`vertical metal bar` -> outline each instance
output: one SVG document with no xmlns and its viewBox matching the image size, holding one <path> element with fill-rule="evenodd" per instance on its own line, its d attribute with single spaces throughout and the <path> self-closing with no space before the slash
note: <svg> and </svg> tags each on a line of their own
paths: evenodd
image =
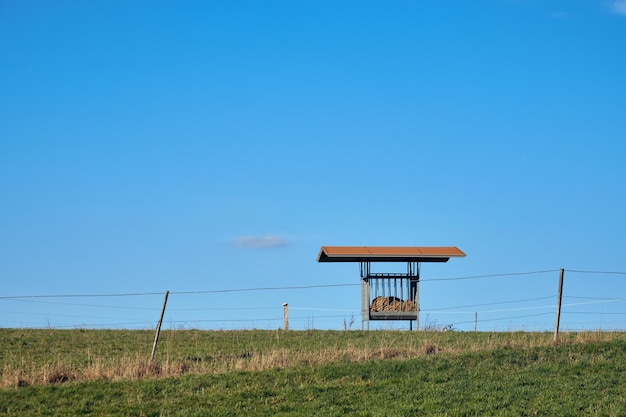
<svg viewBox="0 0 626 417">
<path fill-rule="evenodd" d="M 407 298 L 405 302 L 404 303 L 404 311 L 409 313 L 411 304 L 410 301 L 410 279 L 411 279 L 413 263 L 411 262 L 407 262 L 407 276 L 406 280 L 407 288 Z M 412 322 L 413 321 L 409 320 L 410 330 L 412 330 Z M 402 299 L 404 300 L 404 293 Z"/>
<path fill-rule="evenodd" d="M 411 276 L 413 271 L 413 262 L 407 262 L 406 264 L 406 268 L 407 284 L 410 289 Z M 405 313 L 410 311 L 410 304 L 409 302 L 411 297 L 410 295 L 406 298 L 406 302 L 404 304 L 404 309 Z M 412 324 L 410 319 L 409 322 L 409 330 L 413 330 L 413 322 Z M 404 294 L 402 294 L 402 298 L 404 301 Z M 400 285 L 402 285 L 402 281 L 400 281 Z"/>
<path fill-rule="evenodd" d="M 416 305 L 416 330 L 418 330 L 419 332 L 420 326 L 420 316 L 419 318 L 420 312 L 419 293 L 419 277 L 416 283 L 416 295 L 415 299 Z"/>
<path fill-rule="evenodd" d="M 368 278 L 361 278 L 361 283 L 362 309 L 361 314 L 362 312 L 362 330 L 365 330 L 365 323 L 367 320 L 369 330 L 369 317 L 370 301 L 371 303 L 370 296 L 370 291 L 371 283 Z"/>
<path fill-rule="evenodd" d="M 397 282 L 397 278 L 394 278 L 394 297 L 398 298 Z"/>
<path fill-rule="evenodd" d="M 419 284 L 420 278 L 419 263 L 415 262 L 413 266 L 413 277 L 411 278 L 412 284 L 412 297 L 414 302 L 415 308 L 416 330 L 419 331 L 420 329 L 420 313 L 419 290 Z"/>
<path fill-rule="evenodd" d="M 385 297 L 386 296 L 385 289 L 385 279 L 383 278 L 381 278 L 381 285 L 382 297 Z"/>
</svg>

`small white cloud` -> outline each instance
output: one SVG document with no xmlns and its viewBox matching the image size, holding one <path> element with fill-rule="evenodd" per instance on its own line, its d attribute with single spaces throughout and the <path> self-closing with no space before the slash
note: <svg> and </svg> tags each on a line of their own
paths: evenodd
<svg viewBox="0 0 626 417">
<path fill-rule="evenodd" d="M 611 7 L 612 11 L 618 14 L 625 15 L 626 17 L 626 0 L 616 0 L 612 2 Z"/>
<path fill-rule="evenodd" d="M 275 248 L 288 246 L 288 241 L 283 238 L 279 236 L 273 235 L 268 235 L 263 237 L 250 236 L 246 236 L 240 237 L 235 240 L 235 244 L 238 246 L 263 249 L 266 248 Z"/>
</svg>

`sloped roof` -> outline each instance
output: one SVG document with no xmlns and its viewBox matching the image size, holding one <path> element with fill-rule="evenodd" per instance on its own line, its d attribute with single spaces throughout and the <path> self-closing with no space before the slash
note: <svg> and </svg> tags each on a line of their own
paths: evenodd
<svg viewBox="0 0 626 417">
<path fill-rule="evenodd" d="M 450 257 L 464 257 L 467 255 L 456 247 L 392 247 L 370 246 L 322 246 L 317 258 L 317 262 L 447 262 Z"/>
</svg>

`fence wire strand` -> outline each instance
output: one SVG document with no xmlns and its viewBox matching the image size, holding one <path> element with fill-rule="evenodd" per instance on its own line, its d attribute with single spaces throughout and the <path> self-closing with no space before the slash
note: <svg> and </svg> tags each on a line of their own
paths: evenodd
<svg viewBox="0 0 626 417">
<path fill-rule="evenodd" d="M 203 307 L 199 308 L 179 307 L 168 307 L 167 312 L 170 324 L 226 323 L 247 322 L 247 323 L 274 322 L 280 323 L 283 319 L 281 307 L 246 307 Z M 147 307 L 50 301 L 50 299 L 76 298 L 163 296 L 163 292 L 135 292 L 133 293 L 77 294 L 65 294 L 0 296 L 0 301 L 9 301 L 74 307 L 133 310 L 155 312 L 161 309 L 154 307 Z M 539 309 L 555 309 L 555 305 L 541 306 L 527 306 L 516 308 L 505 308 L 486 310 L 466 311 L 470 308 L 526 303 L 557 298 L 556 294 L 547 296 L 495 302 L 443 307 L 419 310 L 423 313 L 438 314 L 494 314 L 506 312 Z M 170 295 L 184 296 L 189 295 L 202 295 L 264 291 L 289 291 L 361 286 L 361 283 L 340 283 L 334 284 L 237 288 L 185 291 L 169 291 Z M 276 310 L 275 317 L 260 318 L 256 317 L 246 318 L 221 318 L 178 320 L 175 313 L 199 311 L 260 311 L 263 310 Z M 316 307 L 290 306 L 292 310 L 300 311 L 345 313 L 343 315 L 301 316 L 289 317 L 290 321 L 344 318 L 348 315 L 358 315 L 362 311 L 358 309 L 347 309 Z M 557 272 L 561 269 L 545 270 L 439 278 L 428 278 L 419 280 L 429 282 L 469 280 L 542 274 Z M 118 323 L 107 323 L 51 326 L 57 328 L 110 327 L 142 325 L 153 325 L 153 321 L 137 321 L 138 316 L 132 321 L 110 317 L 99 317 L 80 315 L 80 319 L 120 320 Z M 563 295 L 564 299 L 579 300 L 583 301 L 563 304 L 563 307 L 570 307 L 626 301 L 626 298 L 591 297 L 587 296 Z M 622 316 L 626 313 L 613 311 L 601 312 L 589 311 L 585 312 L 563 310 L 562 315 Z M 549 315 L 554 313 L 549 312 L 511 317 L 481 317 L 480 322 L 502 321 Z M 3 311 L 4 314 L 34 315 L 52 317 L 77 317 L 76 315 L 62 314 L 58 311 L 43 313 L 11 311 Z M 626 272 L 613 271 L 575 270 L 563 269 L 569 273 L 605 275 L 626 275 Z M 473 324 L 474 320 L 454 322 L 454 325 Z"/>
</svg>

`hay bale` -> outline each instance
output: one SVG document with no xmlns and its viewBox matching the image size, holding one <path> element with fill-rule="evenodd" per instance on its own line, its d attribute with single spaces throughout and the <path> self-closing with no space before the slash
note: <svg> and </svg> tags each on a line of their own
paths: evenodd
<svg viewBox="0 0 626 417">
<path fill-rule="evenodd" d="M 401 312 L 402 310 L 403 304 L 402 300 L 398 299 L 396 299 L 391 301 L 390 301 L 387 312 L 388 311 L 395 312 Z"/>
<path fill-rule="evenodd" d="M 402 311 L 402 305 L 403 301 L 398 298 L 393 296 L 387 297 L 378 296 L 372 300 L 370 307 L 370 311 L 375 312 L 397 312 Z"/>
<path fill-rule="evenodd" d="M 412 312 L 416 312 L 417 310 L 417 303 L 412 300 L 406 300 L 405 302 L 404 311 Z"/>
<path fill-rule="evenodd" d="M 375 312 L 379 312 L 383 311 L 385 304 L 386 297 L 375 297 L 370 306 L 370 311 Z"/>
</svg>

